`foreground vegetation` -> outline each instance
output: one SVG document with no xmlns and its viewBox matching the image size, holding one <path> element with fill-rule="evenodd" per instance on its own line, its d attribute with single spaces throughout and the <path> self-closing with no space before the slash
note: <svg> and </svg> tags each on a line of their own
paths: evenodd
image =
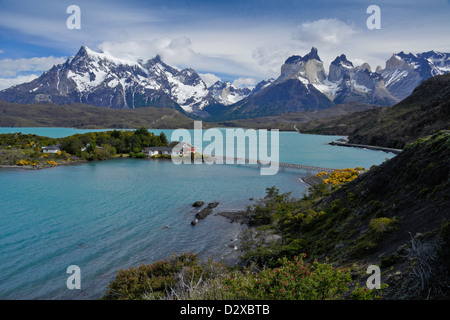
<svg viewBox="0 0 450 320">
<path fill-rule="evenodd" d="M 444 130 L 408 145 L 400 155 L 366 171 L 361 168 L 340 170 L 330 174 L 319 173 L 324 181 L 309 189 L 302 199 L 292 198 L 289 193 L 280 194 L 276 187 L 268 188 L 266 197 L 247 209 L 245 213 L 249 218 L 251 227 L 241 238 L 241 263 L 233 267 L 227 267 L 210 261 L 202 262 L 195 255 L 187 253 L 151 264 L 120 271 L 107 288 L 104 299 L 382 299 L 440 299 L 449 297 L 450 279 L 450 226 L 448 209 L 450 205 L 450 157 L 450 131 Z M 368 276 L 366 272 L 369 265 L 378 265 L 382 270 L 383 289 L 367 289 L 365 282 Z"/>
<path fill-rule="evenodd" d="M 307 226 L 306 230 L 313 230 L 313 224 L 321 224 L 326 212 L 318 213 L 307 207 L 339 186 L 356 178 L 362 168 L 353 169 L 337 170 L 331 174 L 319 173 L 325 182 L 309 190 L 309 194 L 300 200 L 291 198 L 289 193 L 282 194 L 274 187 L 268 188 L 266 197 L 247 210 L 247 214 L 251 215 L 252 230 L 245 234 L 241 242 L 243 254 L 240 258 L 242 262 L 241 267 L 230 267 L 209 260 L 205 262 L 200 260 L 196 254 L 188 253 L 173 256 L 150 265 L 144 265 L 126 270 L 121 269 L 114 280 L 109 285 L 103 299 L 249 299 L 253 300 L 296 299 L 382 299 L 382 290 L 370 290 L 352 285 L 351 268 L 338 267 L 332 264 L 326 256 L 321 263 L 303 253 L 307 248 L 309 252 L 319 253 L 309 249 L 306 240 L 300 239 L 298 233 L 301 228 Z M 265 241 L 268 233 L 282 234 L 282 241 Z M 383 233 L 378 220 L 374 220 L 374 233 Z M 330 215 L 335 215 L 334 207 L 330 209 Z M 312 236 L 311 241 L 316 241 Z"/>
<path fill-rule="evenodd" d="M 120 270 L 115 279 L 109 286 L 103 299 L 108 300 L 175 299 L 224 300 L 245 299 L 256 300 L 327 299 L 339 299 L 345 296 L 355 299 L 368 299 L 381 298 L 381 292 L 371 291 L 357 287 L 349 294 L 348 284 L 351 280 L 350 272 L 343 268 L 337 268 L 326 262 L 320 264 L 317 260 L 311 263 L 303 261 L 306 255 L 298 256 L 291 260 L 284 258 L 279 261 L 279 267 L 271 269 L 269 268 L 256 272 L 246 268 L 242 270 L 233 270 L 220 264 L 211 261 L 203 262 L 199 260 L 197 255 L 190 253 L 185 253 L 162 260 L 150 265 L 144 265 L 126 270 Z"/>
</svg>

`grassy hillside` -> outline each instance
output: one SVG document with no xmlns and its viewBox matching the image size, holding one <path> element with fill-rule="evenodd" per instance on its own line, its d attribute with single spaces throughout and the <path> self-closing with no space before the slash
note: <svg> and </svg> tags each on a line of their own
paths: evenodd
<svg viewBox="0 0 450 320">
<path fill-rule="evenodd" d="M 264 264 L 270 263 L 274 257 L 291 256 L 299 252 L 305 252 L 320 259 L 327 257 L 341 265 L 353 268 L 356 278 L 361 271 L 360 277 L 364 278 L 363 273 L 369 264 L 381 265 L 385 283 L 390 286 L 386 291 L 388 297 L 396 299 L 407 298 L 448 297 L 449 269 L 448 249 L 450 232 L 449 224 L 450 190 L 450 131 L 442 131 L 434 135 L 421 139 L 406 147 L 400 155 L 362 174 L 351 182 L 337 185 L 330 189 L 327 184 L 320 184 L 313 188 L 308 196 L 299 201 L 283 199 L 281 207 L 286 211 L 280 214 L 280 205 L 268 215 L 264 209 L 257 217 L 263 215 L 273 231 L 282 236 L 282 245 L 274 246 L 270 245 L 263 251 L 260 246 L 254 252 L 248 251 L 247 257 Z"/>
<path fill-rule="evenodd" d="M 264 129 L 278 129 L 284 131 L 296 131 L 294 125 L 299 129 L 304 130 L 304 126 L 307 122 L 312 123 L 320 122 L 320 119 L 325 119 L 344 115 L 356 112 L 381 108 L 380 106 L 361 103 L 350 103 L 348 104 L 344 104 L 338 105 L 322 110 L 285 113 L 278 116 L 271 116 L 248 119 L 244 119 L 225 121 L 220 121 L 214 122 L 219 126 Z"/>
<path fill-rule="evenodd" d="M 52 127 L 98 128 L 139 128 L 143 127 L 152 128 L 189 128 L 193 127 L 193 121 L 175 110 L 170 109 L 152 108 L 126 109 L 111 109 L 92 106 L 81 104 L 73 104 L 62 106 L 50 103 L 42 104 L 17 104 L 0 101 L 0 126 L 7 127 L 39 127 L 43 126 Z"/>
<path fill-rule="evenodd" d="M 62 106 L 50 103 L 42 104 L 17 104 L 0 101 L 0 126 L 7 127 L 36 127 L 43 126 L 89 128 L 139 128 L 143 127 L 152 128 L 193 128 L 193 120 L 172 109 L 150 108 L 126 109 L 125 110 L 104 108 L 79 104 L 74 104 Z M 377 106 L 357 103 L 334 106 L 324 110 L 289 113 L 277 116 L 228 121 L 219 121 L 215 122 L 203 119 L 204 128 L 213 127 L 236 127 L 262 129 L 278 129 L 284 131 L 295 131 L 294 126 L 315 119 L 320 119 L 370 109 L 377 108 Z"/>
</svg>

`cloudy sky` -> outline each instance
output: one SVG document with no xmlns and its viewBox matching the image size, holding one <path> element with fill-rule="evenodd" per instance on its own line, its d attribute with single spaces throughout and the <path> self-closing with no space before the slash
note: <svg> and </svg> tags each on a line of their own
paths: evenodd
<svg viewBox="0 0 450 320">
<path fill-rule="evenodd" d="M 450 52 L 450 0 L 366 1 L 238 0 L 216 1 L 170 0 L 85 1 L 81 0 L 0 0 L 0 89 L 31 80 L 56 64 L 62 63 L 83 45 L 100 52 L 107 52 L 118 57 L 136 60 L 153 58 L 158 53 L 166 63 L 180 68 L 193 67 L 209 83 L 219 79 L 232 81 L 239 86 L 251 86 L 262 80 L 278 76 L 283 62 L 291 55 L 306 55 L 313 46 L 318 48 L 319 54 L 327 69 L 330 62 L 337 56 L 343 53 L 356 65 L 368 62 L 374 70 L 378 64 L 384 67 L 386 61 L 393 53 L 402 51 L 417 53 L 431 50 Z M 371 15 L 366 12 L 369 5 L 377 5 L 381 10 L 381 29 L 369 30 L 365 22 Z M 71 14 L 66 13 L 69 5 L 77 5 L 81 11 L 81 29 L 68 29 L 66 23 Z"/>
</svg>

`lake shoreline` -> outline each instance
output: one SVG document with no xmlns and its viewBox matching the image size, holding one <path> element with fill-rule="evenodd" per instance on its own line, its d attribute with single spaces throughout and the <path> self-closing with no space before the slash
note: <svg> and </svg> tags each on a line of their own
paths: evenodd
<svg viewBox="0 0 450 320">
<path fill-rule="evenodd" d="M 400 154 L 402 151 L 402 149 L 398 149 L 385 147 L 370 145 L 355 144 L 347 142 L 344 142 L 334 141 L 329 143 L 331 145 L 336 146 L 349 147 L 366 149 L 378 151 L 388 152 L 396 154 Z"/>
<path fill-rule="evenodd" d="M 79 164 L 89 162 L 88 160 L 76 160 L 72 161 L 63 163 L 59 163 L 56 165 L 41 166 L 39 165 L 34 166 L 30 165 L 23 165 L 25 166 L 17 165 L 0 165 L 0 169 L 15 169 L 34 170 L 40 170 L 58 167 L 61 166 L 67 166 Z"/>
</svg>

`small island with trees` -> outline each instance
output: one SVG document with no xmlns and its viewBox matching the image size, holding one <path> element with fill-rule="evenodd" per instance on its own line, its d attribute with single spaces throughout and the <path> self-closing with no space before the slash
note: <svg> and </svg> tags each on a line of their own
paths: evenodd
<svg viewBox="0 0 450 320">
<path fill-rule="evenodd" d="M 38 169 L 84 161 L 105 160 L 116 158 L 145 158 L 150 157 L 142 151 L 147 148 L 161 147 L 162 148 L 173 148 L 178 142 L 169 143 L 164 132 L 159 135 L 156 135 L 150 132 L 145 128 L 141 128 L 134 131 L 126 130 L 121 131 L 117 130 L 98 132 L 92 132 L 81 134 L 77 134 L 62 138 L 54 138 L 44 137 L 33 134 L 12 133 L 0 135 L 0 167 L 20 167 L 30 169 Z M 158 155 L 151 156 L 153 158 L 170 158 L 170 155 Z"/>
</svg>

